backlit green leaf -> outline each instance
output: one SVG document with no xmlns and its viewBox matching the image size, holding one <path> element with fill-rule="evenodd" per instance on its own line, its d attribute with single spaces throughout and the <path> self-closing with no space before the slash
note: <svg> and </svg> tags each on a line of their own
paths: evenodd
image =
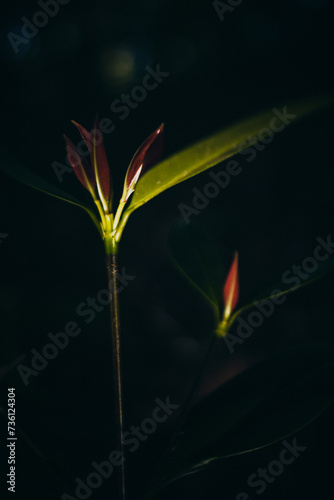
<svg viewBox="0 0 334 500">
<path fill-rule="evenodd" d="M 261 133 L 266 129 L 271 129 L 275 134 L 275 127 L 280 126 L 282 131 L 290 122 L 293 123 L 307 114 L 332 103 L 331 99 L 316 99 L 308 101 L 290 104 L 269 110 L 242 121 L 212 135 L 163 161 L 151 169 L 139 180 L 131 202 L 124 215 L 126 220 L 132 212 L 148 201 L 171 187 L 192 177 L 216 165 L 261 140 Z M 282 121 L 278 118 L 279 114 L 285 112 L 291 116 Z"/>
</svg>

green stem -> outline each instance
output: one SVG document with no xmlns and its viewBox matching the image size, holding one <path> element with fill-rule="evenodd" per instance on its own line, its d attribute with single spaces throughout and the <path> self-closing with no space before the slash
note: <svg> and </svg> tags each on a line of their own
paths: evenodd
<svg viewBox="0 0 334 500">
<path fill-rule="evenodd" d="M 121 355 L 120 332 L 119 300 L 117 286 L 117 253 L 106 255 L 106 263 L 108 278 L 109 293 L 112 298 L 110 302 L 111 329 L 112 337 L 113 365 L 114 386 L 115 408 L 115 425 L 117 436 L 117 441 L 121 455 L 121 466 L 117 468 L 118 478 L 118 485 L 119 499 L 125 500 L 125 468 L 124 463 L 125 459 L 124 454 L 123 419 L 122 383 L 121 368 Z"/>
<path fill-rule="evenodd" d="M 115 240 L 117 244 L 118 244 L 121 238 L 123 231 L 128 220 L 132 212 L 133 211 L 127 210 L 126 211 L 118 224 L 115 230 Z"/>
<path fill-rule="evenodd" d="M 117 209 L 115 216 L 113 227 L 113 229 L 116 229 L 118 225 L 119 221 L 121 217 L 121 215 L 125 206 L 126 202 L 121 200 Z"/>
</svg>

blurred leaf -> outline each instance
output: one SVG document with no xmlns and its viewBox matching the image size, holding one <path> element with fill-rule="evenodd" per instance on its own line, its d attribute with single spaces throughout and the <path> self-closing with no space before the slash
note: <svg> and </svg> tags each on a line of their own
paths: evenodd
<svg viewBox="0 0 334 500">
<path fill-rule="evenodd" d="M 179 219 L 174 225 L 170 233 L 168 243 L 171 256 L 176 266 L 186 277 L 203 295 L 209 302 L 213 308 L 217 321 L 219 318 L 219 313 L 222 307 L 222 285 L 226 277 L 227 267 L 231 259 L 224 256 L 208 232 L 198 225 L 192 224 L 186 224 Z"/>
<path fill-rule="evenodd" d="M 87 212 L 93 221 L 101 235 L 101 228 L 95 213 L 86 205 L 69 194 L 62 191 L 56 186 L 18 162 L 8 151 L 1 147 L 0 152 L 0 169 L 8 175 L 23 183 L 40 191 L 72 204 L 81 208 Z"/>
<path fill-rule="evenodd" d="M 8 373 L 20 363 L 21 363 L 25 356 L 26 355 L 22 354 L 10 363 L 6 365 L 0 367 L 0 381 L 5 378 Z"/>
<path fill-rule="evenodd" d="M 139 179 L 134 195 L 124 215 L 126 220 L 132 212 L 153 198 L 171 187 L 192 177 L 216 165 L 226 159 L 249 147 L 260 140 L 258 134 L 270 125 L 271 120 L 275 117 L 273 110 L 269 110 L 242 121 L 212 135 L 165 160 L 154 167 Z M 331 99 L 316 99 L 292 104 L 286 106 L 289 113 L 297 115 L 293 119 L 293 123 L 307 114 L 332 103 Z"/>
<path fill-rule="evenodd" d="M 224 458 L 258 449 L 279 441 L 297 432 L 324 412 L 334 402 L 334 342 L 324 342 L 298 346 L 258 363 L 230 380 L 198 404 L 189 415 L 182 428 L 173 450 L 160 466 L 153 479 L 153 486 L 144 498 L 153 498 L 156 492 L 173 481 L 185 475 L 195 472 L 212 461 L 220 458 Z"/>
</svg>

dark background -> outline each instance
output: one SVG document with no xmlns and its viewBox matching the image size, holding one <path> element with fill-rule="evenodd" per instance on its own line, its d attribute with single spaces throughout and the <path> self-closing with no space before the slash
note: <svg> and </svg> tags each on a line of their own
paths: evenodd
<svg viewBox="0 0 334 500">
<path fill-rule="evenodd" d="M 333 13 L 330 0 L 293 0 L 277 2 L 243 0 L 222 22 L 210 1 L 139 0 L 126 2 L 70 0 L 16 55 L 6 36 L 10 32 L 21 33 L 23 16 L 31 20 L 40 7 L 34 0 L 7 3 L 1 15 L 1 145 L 17 160 L 76 197 L 86 200 L 86 194 L 72 174 L 66 174 L 60 186 L 51 163 L 65 161 L 64 132 L 75 142 L 80 138 L 69 120 L 73 119 L 90 129 L 96 115 L 112 119 L 116 129 L 104 138 L 115 186 L 115 200 L 119 198 L 127 165 L 138 146 L 161 122 L 165 122 L 165 156 L 249 114 L 313 95 L 332 93 Z M 66 492 L 74 496 L 74 478 L 85 478 L 92 471 L 91 462 L 105 460 L 114 446 L 112 434 L 112 373 L 107 307 L 88 326 L 76 313 L 77 306 L 106 286 L 103 246 L 93 225 L 83 211 L 24 186 L 1 174 L 0 232 L 9 236 L 0 240 L 1 367 L 15 362 L 1 384 L 1 406 L 6 409 L 7 387 L 17 387 L 17 423 L 43 452 L 54 460 L 71 482 L 67 487 L 20 438 L 17 447 L 17 498 L 52 499 Z M 152 413 L 157 397 L 182 405 L 208 344 L 213 325 L 212 313 L 199 295 L 189 287 L 172 264 L 167 245 L 169 230 L 180 218 L 179 203 L 192 204 L 193 188 L 203 189 L 209 174 L 205 173 L 155 198 L 131 217 L 120 246 L 120 267 L 135 278 L 121 294 L 126 429 L 138 424 Z M 333 229 L 332 162 L 333 127 L 329 113 L 313 115 L 279 135 L 249 164 L 240 156 L 243 172 L 191 222 L 212 231 L 220 245 L 230 252 L 239 249 L 241 286 L 264 282 L 270 272 L 300 263 L 300 256 L 312 256 L 318 235 L 325 238 Z M 310 340 L 327 339 L 333 335 L 331 276 L 292 296 L 231 356 L 223 344 L 202 390 L 202 395 L 262 357 Z M 333 411 L 329 411 L 297 436 L 298 443 L 308 448 L 260 497 L 266 499 L 328 497 L 332 491 Z M 156 498 L 233 499 L 243 490 L 255 499 L 258 495 L 247 487 L 247 476 L 277 457 L 282 447 L 280 443 L 263 450 L 213 464 L 200 473 L 177 482 Z M 177 420 L 178 412 L 127 459 L 130 498 L 139 499 Z M 41 350 L 48 341 L 47 334 L 62 331 L 68 321 L 77 321 L 83 332 L 25 387 L 16 369 L 17 357 L 29 367 L 31 349 Z M 123 119 L 109 108 L 113 101 L 142 83 L 146 66 L 157 67 L 170 75 Z M 96 499 L 116 498 L 114 477 L 91 496 Z M 4 458 L 1 464 L 2 482 L 8 468 Z M 3 418 L 1 436 L 7 435 Z"/>
</svg>

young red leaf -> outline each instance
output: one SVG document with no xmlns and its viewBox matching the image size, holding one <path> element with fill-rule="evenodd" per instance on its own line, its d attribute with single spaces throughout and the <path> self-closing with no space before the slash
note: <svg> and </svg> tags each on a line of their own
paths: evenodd
<svg viewBox="0 0 334 500">
<path fill-rule="evenodd" d="M 154 131 L 142 144 L 138 149 L 132 159 L 126 174 L 123 198 L 123 202 L 126 202 L 129 197 L 133 192 L 136 184 L 141 174 L 160 160 L 162 154 L 163 144 L 163 134 L 164 124 L 161 124 L 159 128 Z"/>
<path fill-rule="evenodd" d="M 86 144 L 88 149 L 90 153 L 92 153 L 93 147 L 93 141 L 92 134 L 86 130 L 83 126 L 73 120 L 72 121 L 72 122 L 78 129 L 80 133 L 82 138 Z"/>
<path fill-rule="evenodd" d="M 163 152 L 164 138 L 164 124 L 161 124 L 159 128 L 145 141 L 143 145 L 147 142 L 149 142 L 144 159 L 141 174 L 145 173 L 146 171 L 160 161 Z"/>
<path fill-rule="evenodd" d="M 238 266 L 238 254 L 239 253 L 235 252 L 235 256 L 226 280 L 223 291 L 223 298 L 225 306 L 224 313 L 224 319 L 229 318 L 237 303 L 239 296 L 239 289 Z"/>
<path fill-rule="evenodd" d="M 91 155 L 91 162 L 93 166 L 100 198 L 104 206 L 105 210 L 111 210 L 111 196 L 112 192 L 111 185 L 110 170 L 107 158 L 103 141 L 103 135 L 99 126 L 98 120 L 96 117 L 94 128 L 91 133 L 93 145 L 93 149 Z"/>
<path fill-rule="evenodd" d="M 91 167 L 85 158 L 81 157 L 73 143 L 64 135 L 66 143 L 66 148 L 69 161 L 78 179 L 86 189 L 87 189 L 92 193 L 95 189 L 96 184 L 92 169 Z"/>
</svg>

